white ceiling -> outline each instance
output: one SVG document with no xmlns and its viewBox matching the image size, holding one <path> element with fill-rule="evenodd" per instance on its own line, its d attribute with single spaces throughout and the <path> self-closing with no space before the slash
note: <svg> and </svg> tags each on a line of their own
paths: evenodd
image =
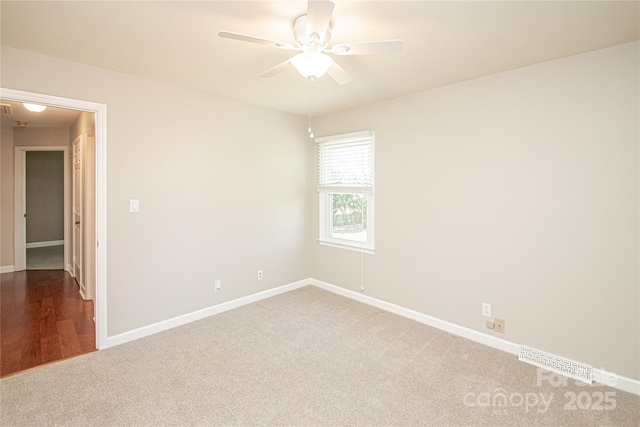
<svg viewBox="0 0 640 427">
<path fill-rule="evenodd" d="M 0 123 L 2 127 L 18 127 L 17 121 L 26 121 L 28 128 L 40 127 L 69 128 L 76 120 L 80 114 L 79 111 L 53 107 L 47 107 L 44 111 L 37 113 L 27 110 L 22 103 L 0 99 L 1 104 L 11 105 L 12 115 L 0 115 Z"/>
<path fill-rule="evenodd" d="M 311 95 L 315 114 L 319 115 L 537 63 L 633 41 L 640 38 L 640 10 L 638 1 L 373 1 L 337 1 L 333 15 L 332 44 L 338 43 L 401 38 L 405 43 L 404 53 L 396 55 L 336 57 L 338 61 L 355 79 L 342 87 L 326 76 L 311 84 L 292 69 L 272 78 L 258 78 L 261 73 L 290 57 L 292 53 L 272 47 L 219 38 L 218 31 L 227 30 L 292 43 L 291 25 L 295 17 L 306 13 L 306 1 L 156 1 L 1 2 L 1 38 L 4 45 L 167 82 L 279 110 L 306 115 Z"/>
</svg>

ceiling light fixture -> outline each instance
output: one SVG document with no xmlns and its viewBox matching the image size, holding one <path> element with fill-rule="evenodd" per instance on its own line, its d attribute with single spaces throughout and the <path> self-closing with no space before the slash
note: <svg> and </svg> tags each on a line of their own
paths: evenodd
<svg viewBox="0 0 640 427">
<path fill-rule="evenodd" d="M 333 59 L 324 53 L 316 52 L 304 52 L 293 57 L 290 62 L 302 76 L 312 81 L 323 76 L 333 64 Z"/>
<path fill-rule="evenodd" d="M 42 105 L 26 103 L 23 103 L 24 107 L 29 111 L 38 113 L 44 111 L 47 107 Z"/>
</svg>

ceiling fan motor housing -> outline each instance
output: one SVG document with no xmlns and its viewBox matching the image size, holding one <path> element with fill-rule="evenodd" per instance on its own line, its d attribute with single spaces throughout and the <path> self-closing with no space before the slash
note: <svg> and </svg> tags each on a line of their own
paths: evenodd
<svg viewBox="0 0 640 427">
<path fill-rule="evenodd" d="M 328 46 L 330 39 L 330 26 L 327 26 L 324 34 L 320 34 L 314 33 L 308 36 L 307 35 L 307 15 L 303 15 L 295 19 L 293 26 L 294 37 L 298 45 L 304 53 L 311 52 L 321 52 Z"/>
</svg>

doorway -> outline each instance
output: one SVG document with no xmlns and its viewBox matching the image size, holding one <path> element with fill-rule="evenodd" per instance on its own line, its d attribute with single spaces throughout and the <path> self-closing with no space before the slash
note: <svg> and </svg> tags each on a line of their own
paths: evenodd
<svg viewBox="0 0 640 427">
<path fill-rule="evenodd" d="M 94 114 L 48 106 L 40 111 L 31 111 L 22 103 L 0 99 L 4 111 L 2 120 L 4 152 L 13 149 L 15 159 L 12 180 L 14 189 L 12 209 L 15 217 L 13 238 L 15 246 L 13 271 L 2 275 L 0 292 L 2 301 L 3 321 L 0 326 L 1 343 L 0 378 L 96 350 L 94 310 L 94 302 L 82 286 L 79 266 L 96 262 L 72 257 L 74 262 L 69 262 L 69 254 L 86 253 L 77 247 L 96 244 L 90 239 L 69 239 L 72 218 L 70 210 L 94 198 L 92 186 L 86 186 L 86 195 L 79 181 L 71 180 L 70 139 L 79 132 L 94 135 Z M 90 179 L 78 173 L 83 170 L 79 159 L 75 166 L 75 178 Z M 71 203 L 70 190 L 75 190 L 76 202 Z M 3 188 L 3 202 L 7 201 L 8 195 Z M 78 266 L 75 271 L 68 267 L 74 264 Z M 5 171 L 3 180 L 11 178 Z M 67 248 L 67 259 L 65 263 L 65 248 Z"/>
<path fill-rule="evenodd" d="M 107 336 L 106 265 L 107 261 L 106 248 L 106 105 L 85 101 L 51 96 L 8 89 L 0 89 L 2 99 L 23 103 L 31 103 L 89 113 L 95 118 L 95 134 L 89 137 L 94 146 L 91 153 L 93 161 L 87 162 L 93 170 L 94 181 L 91 185 L 94 196 L 87 209 L 85 215 L 91 215 L 95 218 L 93 222 L 94 226 L 84 233 L 93 238 L 94 244 L 90 247 L 86 247 L 86 251 L 93 252 L 92 261 L 86 264 L 80 274 L 89 275 L 95 279 L 92 292 L 86 289 L 86 297 L 95 301 L 95 344 L 98 350 L 107 348 Z M 18 230 L 14 236 L 14 260 L 13 271 L 19 271 L 26 267 L 26 257 L 20 242 L 26 242 L 19 238 Z M 72 271 L 73 261 L 70 254 L 70 244 L 64 244 L 64 259 L 65 269 Z M 71 197 L 70 184 L 71 174 L 65 172 L 67 201 L 64 209 L 71 210 L 71 203 L 67 198 Z M 64 242 L 70 242 L 72 229 L 70 221 L 65 221 L 66 226 Z M 14 208 L 14 226 L 21 224 L 24 215 Z M 68 150 L 64 156 L 65 162 L 70 163 L 71 157 Z M 21 189 L 16 182 L 14 187 L 16 194 Z M 67 211 L 66 219 L 72 218 L 71 212 Z M 16 156 L 22 150 L 15 146 Z M 71 171 L 68 164 L 64 171 Z M 16 159 L 16 167 L 20 167 L 19 163 Z M 70 149 L 67 145 L 62 151 Z M 7 271 L 3 265 L 3 272 Z"/>
<path fill-rule="evenodd" d="M 65 164 L 64 159 L 66 150 L 30 150 L 25 152 L 25 200 L 24 209 L 27 214 L 24 218 L 25 226 L 26 270 L 64 270 L 65 214 L 64 206 L 65 198 Z"/>
<path fill-rule="evenodd" d="M 28 262 L 28 254 L 34 249 L 58 246 L 57 251 L 62 246 L 63 269 L 73 274 L 70 268 L 69 251 L 71 247 L 70 236 L 70 218 L 69 201 L 71 192 L 69 174 L 70 176 L 69 146 L 57 145 L 14 145 L 15 156 L 14 171 L 14 196 L 13 200 L 14 220 L 14 263 L 12 271 L 21 271 L 27 269 L 32 269 Z M 41 168 L 43 160 L 56 155 L 61 152 L 62 160 L 62 182 L 53 183 L 57 179 Z M 36 161 L 36 170 L 29 171 L 29 159 Z M 51 204 L 62 204 L 53 209 L 62 211 L 53 216 Z M 57 130 L 45 128 L 43 132 L 37 132 L 46 135 Z M 54 240 L 40 240 L 44 236 L 54 236 L 59 238 Z M 65 138 L 60 138 L 59 143 L 68 138 L 66 132 L 61 132 Z M 13 144 L 22 144 L 21 140 L 16 136 Z M 59 193 L 53 197 L 49 198 L 52 192 Z M 62 201 L 58 198 L 61 189 Z M 61 214 L 62 224 L 58 223 Z M 58 217 L 51 221 L 52 216 Z M 52 228 L 44 230 L 48 226 Z"/>
</svg>

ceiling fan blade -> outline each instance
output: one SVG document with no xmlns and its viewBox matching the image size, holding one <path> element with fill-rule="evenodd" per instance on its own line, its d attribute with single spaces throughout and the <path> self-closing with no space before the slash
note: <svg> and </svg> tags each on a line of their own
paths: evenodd
<svg viewBox="0 0 640 427">
<path fill-rule="evenodd" d="M 328 69 L 327 74 L 337 82 L 338 84 L 343 85 L 348 83 L 352 81 L 353 77 L 339 65 L 334 61 L 333 65 Z"/>
<path fill-rule="evenodd" d="M 331 48 L 331 52 L 337 55 L 357 55 L 380 54 L 386 54 L 401 53 L 403 50 L 404 41 L 399 39 L 395 40 L 375 41 L 351 43 L 339 44 L 335 45 Z"/>
<path fill-rule="evenodd" d="M 312 34 L 318 34 L 318 40 L 324 40 L 329 27 L 331 18 L 334 8 L 334 3 L 327 0 L 308 0 L 307 19 L 307 28 L 306 33 L 307 39 L 311 39 Z"/>
<path fill-rule="evenodd" d="M 219 37 L 242 41 L 260 44 L 266 45 L 270 45 L 275 46 L 281 49 L 288 50 L 297 50 L 299 49 L 288 43 L 283 43 L 266 39 L 243 34 L 233 32 L 225 31 L 219 31 L 218 34 Z"/>
<path fill-rule="evenodd" d="M 278 74 L 288 69 L 291 59 L 289 59 L 275 66 L 261 74 L 260 77 L 269 78 L 269 77 L 273 77 Z"/>
</svg>

